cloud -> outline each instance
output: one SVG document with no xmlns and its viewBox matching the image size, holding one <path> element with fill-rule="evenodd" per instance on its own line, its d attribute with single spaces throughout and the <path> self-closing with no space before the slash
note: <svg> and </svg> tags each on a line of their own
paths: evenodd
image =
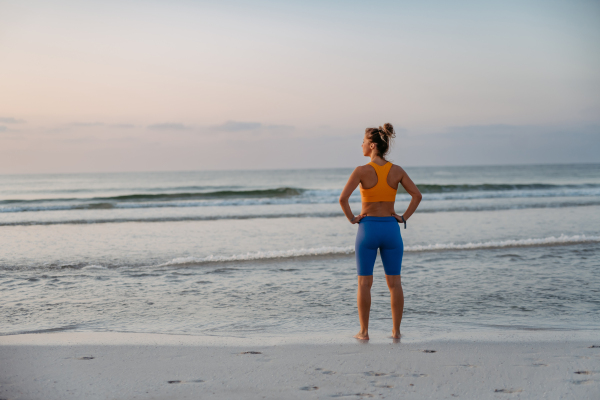
<svg viewBox="0 0 600 400">
<path fill-rule="evenodd" d="M 108 127 L 118 129 L 130 129 L 135 127 L 136 126 L 132 124 L 128 124 L 124 123 L 126 124 L 114 124 L 108 125 Z"/>
<path fill-rule="evenodd" d="M 0 117 L 0 123 L 13 124 L 25 123 L 25 121 L 23 120 L 17 119 L 10 117 Z"/>
<path fill-rule="evenodd" d="M 185 124 L 177 123 L 161 123 L 157 124 L 149 125 L 147 128 L 151 130 L 185 130 L 190 129 L 190 127 L 183 125 Z"/>
<path fill-rule="evenodd" d="M 210 127 L 209 129 L 214 131 L 235 132 L 239 132 L 250 131 L 254 134 L 267 133 L 284 133 L 292 131 L 296 128 L 290 125 L 274 124 L 265 124 L 257 122 L 245 122 L 229 120 L 222 124 Z"/>
<path fill-rule="evenodd" d="M 4 132 L 8 130 L 6 126 L 0 126 L 0 132 Z"/>
<path fill-rule="evenodd" d="M 213 129 L 221 131 L 230 131 L 228 132 L 241 131 L 254 130 L 262 127 L 263 125 L 261 123 L 253 122 L 242 122 L 229 120 L 223 124 L 219 125 L 213 127 Z"/>
<path fill-rule="evenodd" d="M 86 122 L 82 123 L 74 123 L 70 124 L 71 126 L 80 127 L 91 127 L 104 126 L 105 124 L 101 122 L 93 122 L 87 123 L 89 122 Z"/>
<path fill-rule="evenodd" d="M 135 126 L 136 125 L 126 123 L 120 124 L 108 124 L 101 122 L 77 122 L 79 123 L 74 123 L 70 124 L 70 126 L 75 127 L 99 127 L 101 126 L 109 128 L 121 129 L 125 129 L 134 128 Z"/>
</svg>

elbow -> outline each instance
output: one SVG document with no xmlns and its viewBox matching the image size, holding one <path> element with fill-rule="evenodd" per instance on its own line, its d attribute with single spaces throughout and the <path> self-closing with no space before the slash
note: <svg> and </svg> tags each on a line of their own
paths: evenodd
<svg viewBox="0 0 600 400">
<path fill-rule="evenodd" d="M 412 197 L 419 203 L 422 199 L 422 194 L 419 192 Z"/>
<path fill-rule="evenodd" d="M 340 196 L 339 199 L 339 201 L 340 205 L 344 205 L 344 204 L 348 203 L 348 198 L 344 196 Z"/>
</svg>

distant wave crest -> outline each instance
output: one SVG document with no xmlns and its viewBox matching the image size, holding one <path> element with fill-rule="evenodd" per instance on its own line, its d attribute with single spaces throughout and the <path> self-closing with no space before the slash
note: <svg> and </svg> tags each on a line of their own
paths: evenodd
<svg viewBox="0 0 600 400">
<path fill-rule="evenodd" d="M 459 192 L 488 191 L 503 191 L 526 190 L 537 190 L 560 189 L 587 189 L 600 187 L 600 185 L 594 184 L 561 185 L 551 184 L 531 183 L 529 184 L 450 184 L 446 185 L 428 184 L 424 184 L 418 185 L 419 189 L 422 193 L 436 193 Z"/>
<path fill-rule="evenodd" d="M 84 198 L 55 198 L 24 200 L 1 200 L 0 204 L 28 203 L 45 202 L 74 201 L 90 201 L 96 204 L 102 204 L 107 201 L 128 202 L 161 201 L 184 200 L 204 199 L 225 198 L 255 198 L 284 197 L 297 196 L 303 193 L 305 189 L 292 188 L 288 187 L 283 187 L 279 188 L 258 190 L 223 190 L 203 192 L 187 192 L 167 193 L 151 194 L 147 193 L 137 194 L 131 194 L 116 196 Z"/>
<path fill-rule="evenodd" d="M 79 198 L 58 198 L 23 200 L 8 199 L 0 201 L 0 213 L 82 210 L 138 209 L 159 208 L 222 207 L 299 204 L 337 204 L 341 191 L 337 189 L 309 189 L 289 187 L 278 188 L 247 190 L 216 190 L 192 192 L 126 194 L 118 196 Z M 452 185 L 420 184 L 419 188 L 425 201 L 492 199 L 513 198 L 591 197 L 600 198 L 600 184 L 563 185 L 533 184 L 460 184 Z M 410 196 L 400 187 L 397 197 L 398 201 L 410 200 Z M 359 193 L 355 191 L 351 198 L 352 201 L 360 201 Z"/>
</svg>

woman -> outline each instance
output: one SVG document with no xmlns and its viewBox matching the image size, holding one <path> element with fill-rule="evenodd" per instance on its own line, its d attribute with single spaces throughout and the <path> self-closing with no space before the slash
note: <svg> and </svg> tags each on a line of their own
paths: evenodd
<svg viewBox="0 0 600 400">
<path fill-rule="evenodd" d="M 371 158 L 371 162 L 354 170 L 342 192 L 339 201 L 345 215 L 352 224 L 360 223 L 355 246 L 358 277 L 358 291 L 357 296 L 358 310 L 361 329 L 354 338 L 368 340 L 368 327 L 371 299 L 370 290 L 372 285 L 374 264 L 379 248 L 385 272 L 387 284 L 390 291 L 393 324 L 392 338 L 396 339 L 400 338 L 400 325 L 403 311 L 404 299 L 401 284 L 401 267 L 403 252 L 403 245 L 398 222 L 403 222 L 406 228 L 406 222 L 415 211 L 422 198 L 420 191 L 401 167 L 388 162 L 385 158 L 395 134 L 392 124 L 386 123 L 383 127 L 366 129 L 362 145 L 363 155 Z M 394 206 L 398 184 L 402 185 L 412 199 L 405 213 L 401 215 L 395 213 Z M 360 215 L 354 216 L 349 204 L 349 198 L 359 184 L 362 201 L 362 210 Z"/>
</svg>

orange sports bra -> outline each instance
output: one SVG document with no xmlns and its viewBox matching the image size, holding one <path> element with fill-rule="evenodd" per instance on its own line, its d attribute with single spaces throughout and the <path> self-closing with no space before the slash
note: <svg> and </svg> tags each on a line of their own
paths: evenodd
<svg viewBox="0 0 600 400">
<path fill-rule="evenodd" d="M 396 198 L 397 190 L 389 186 L 387 182 L 387 177 L 393 164 L 389 162 L 382 166 L 380 166 L 373 162 L 367 163 L 375 169 L 378 179 L 377 183 L 374 187 L 367 189 L 363 189 L 361 183 L 360 190 L 362 202 L 379 202 L 383 201 L 388 202 L 394 202 Z"/>
</svg>

